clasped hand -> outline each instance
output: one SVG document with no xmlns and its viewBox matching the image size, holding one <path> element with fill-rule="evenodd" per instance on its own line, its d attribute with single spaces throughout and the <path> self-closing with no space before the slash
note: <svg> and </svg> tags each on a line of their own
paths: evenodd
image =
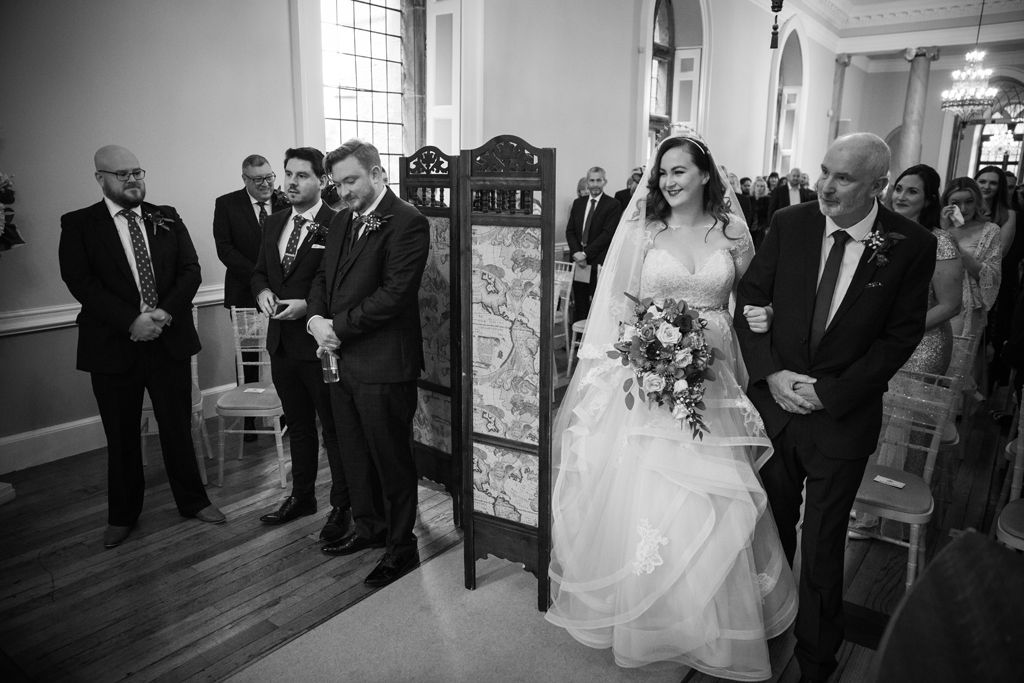
<svg viewBox="0 0 1024 683">
<path fill-rule="evenodd" d="M 140 313 L 138 317 L 132 323 L 129 330 L 131 341 L 151 341 L 159 337 L 164 327 L 170 325 L 172 316 L 164 310 L 159 308 Z"/>
<path fill-rule="evenodd" d="M 340 340 L 334 331 L 332 323 L 328 319 L 321 317 L 314 317 L 308 324 L 309 331 L 313 336 L 318 346 L 317 353 L 318 358 L 328 351 L 332 352 L 337 351 L 340 347 Z"/>
<path fill-rule="evenodd" d="M 786 370 L 782 370 L 769 375 L 767 379 L 770 391 L 775 401 L 782 409 L 792 413 L 804 415 L 816 410 L 821 410 L 823 406 L 814 388 L 816 378 Z"/>
<path fill-rule="evenodd" d="M 307 308 L 306 299 L 279 299 L 270 289 L 264 289 L 257 296 L 257 305 L 264 314 L 273 319 L 284 321 L 297 320 L 305 317 Z M 281 310 L 280 305 L 287 306 Z"/>
</svg>

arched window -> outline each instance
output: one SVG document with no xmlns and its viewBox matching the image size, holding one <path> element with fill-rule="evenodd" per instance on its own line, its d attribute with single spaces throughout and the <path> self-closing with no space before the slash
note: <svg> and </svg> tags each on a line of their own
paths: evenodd
<svg viewBox="0 0 1024 683">
<path fill-rule="evenodd" d="M 649 134 L 652 141 L 669 125 L 672 108 L 673 64 L 675 47 L 674 24 L 671 0 L 658 0 L 655 9 L 654 27 L 652 41 L 651 88 L 649 114 Z"/>
<path fill-rule="evenodd" d="M 1024 85 L 1014 79 L 1006 77 L 997 77 L 990 81 L 990 86 L 998 88 L 999 92 L 993 105 L 991 117 L 985 121 L 978 143 L 976 171 L 982 167 L 992 165 L 999 167 L 1020 177 L 1020 171 L 1024 149 Z"/>
</svg>

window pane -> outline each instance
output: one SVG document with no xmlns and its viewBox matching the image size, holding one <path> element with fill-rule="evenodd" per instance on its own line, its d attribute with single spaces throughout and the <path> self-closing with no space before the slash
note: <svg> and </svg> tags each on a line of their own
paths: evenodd
<svg viewBox="0 0 1024 683">
<path fill-rule="evenodd" d="M 355 30 L 355 53 L 362 56 L 370 56 L 370 35 L 367 31 L 359 30 Z"/>
<path fill-rule="evenodd" d="M 398 94 L 387 94 L 388 104 L 387 115 L 388 121 L 401 122 L 403 114 L 402 103 L 402 96 Z"/>
<path fill-rule="evenodd" d="M 400 38 L 389 36 L 386 39 L 387 48 L 386 53 L 387 59 L 394 61 L 401 61 L 402 57 L 402 46 Z"/>
<path fill-rule="evenodd" d="M 331 24 L 324 24 L 322 27 L 322 50 L 325 52 L 337 52 L 339 42 L 337 34 L 338 34 L 338 26 Z"/>
<path fill-rule="evenodd" d="M 323 74 L 324 84 L 330 86 L 337 86 L 342 84 L 342 75 L 341 68 L 342 59 L 334 53 L 328 53 L 324 55 L 323 64 Z"/>
<path fill-rule="evenodd" d="M 355 50 L 354 41 L 354 30 L 349 27 L 338 27 L 338 41 L 339 51 L 348 54 L 353 54 Z"/>
<path fill-rule="evenodd" d="M 353 26 L 353 4 L 352 0 L 337 0 L 337 12 L 338 18 L 337 23 L 340 25 L 349 26 Z"/>
<path fill-rule="evenodd" d="M 386 29 L 389 34 L 396 35 L 401 35 L 401 13 L 394 10 L 388 10 L 386 14 L 387 24 Z"/>
<path fill-rule="evenodd" d="M 336 24 L 337 20 L 336 9 L 336 0 L 321 0 L 321 21 L 325 24 Z"/>
<path fill-rule="evenodd" d="M 341 132 L 341 123 L 336 120 L 327 120 L 325 123 L 325 131 L 326 133 L 325 140 L 327 150 L 332 150 L 338 147 L 342 143 Z"/>
<path fill-rule="evenodd" d="M 340 118 L 357 119 L 357 101 L 356 92 L 352 90 L 341 90 L 339 96 L 340 114 Z"/>
<path fill-rule="evenodd" d="M 372 120 L 373 116 L 372 99 L 373 93 L 369 91 L 359 91 L 357 94 L 357 102 L 358 104 L 357 115 L 360 120 Z"/>
<path fill-rule="evenodd" d="M 373 119 L 379 121 L 387 121 L 388 117 L 387 94 L 383 92 L 373 92 Z"/>
<path fill-rule="evenodd" d="M 364 2 L 357 1 L 353 3 L 354 7 L 354 16 L 353 25 L 357 28 L 364 29 L 368 29 L 370 25 L 370 13 L 369 6 Z"/>
<path fill-rule="evenodd" d="M 355 69 L 355 58 L 349 55 L 343 55 L 335 58 L 338 64 L 338 68 L 340 77 L 339 86 L 353 88 L 356 86 Z"/>
<path fill-rule="evenodd" d="M 373 126 L 371 122 L 365 121 L 361 121 L 357 123 L 358 133 L 358 137 L 364 140 L 372 142 L 372 138 Z"/>
<path fill-rule="evenodd" d="M 384 34 L 374 33 L 371 36 L 371 55 L 375 58 L 386 58 L 386 38 Z"/>
<path fill-rule="evenodd" d="M 373 135 L 372 139 L 374 143 L 382 153 L 385 153 L 400 150 L 392 150 L 388 148 L 389 137 L 388 136 L 388 125 L 385 123 L 373 123 Z"/>
<path fill-rule="evenodd" d="M 388 63 L 381 60 L 372 60 L 372 87 L 383 89 L 387 87 L 388 81 Z"/>
<path fill-rule="evenodd" d="M 358 124 L 354 121 L 343 121 L 341 123 L 341 137 L 343 141 L 357 137 L 359 137 L 358 132 Z"/>
<path fill-rule="evenodd" d="M 671 36 L 671 27 L 668 8 L 669 0 L 662 0 L 659 4 L 655 19 L 654 36 L 654 41 L 670 47 L 673 42 Z"/>
<path fill-rule="evenodd" d="M 369 89 L 372 85 L 371 74 L 370 59 L 363 57 L 356 57 L 356 73 L 357 77 L 356 82 L 357 87 Z"/>
<path fill-rule="evenodd" d="M 330 87 L 324 87 L 324 116 L 327 118 L 336 119 L 340 117 L 338 98 L 338 93 L 337 89 Z"/>
<path fill-rule="evenodd" d="M 370 23 L 371 30 L 381 32 L 385 32 L 387 27 L 385 15 L 387 11 L 382 7 L 373 4 L 370 9 L 371 16 Z"/>
<path fill-rule="evenodd" d="M 403 134 L 403 127 L 400 125 L 388 125 L 389 145 L 391 151 L 397 153 L 404 153 Z"/>
<path fill-rule="evenodd" d="M 399 93 L 402 92 L 402 67 L 401 63 L 389 62 L 387 64 L 387 84 L 386 86 L 388 91 Z"/>
</svg>

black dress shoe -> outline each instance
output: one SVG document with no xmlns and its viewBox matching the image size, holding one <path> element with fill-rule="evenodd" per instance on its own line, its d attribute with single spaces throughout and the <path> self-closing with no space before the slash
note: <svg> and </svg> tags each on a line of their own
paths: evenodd
<svg viewBox="0 0 1024 683">
<path fill-rule="evenodd" d="M 353 522 L 350 508 L 332 507 L 324 527 L 320 533 L 319 539 L 328 543 L 334 543 L 342 539 L 352 531 Z"/>
<path fill-rule="evenodd" d="M 388 585 L 420 565 L 420 560 L 417 549 L 411 552 L 400 555 L 392 553 L 386 553 L 376 567 L 366 578 L 364 582 L 367 586 L 378 588 Z"/>
<path fill-rule="evenodd" d="M 334 543 L 327 544 L 321 547 L 321 551 L 325 554 L 333 556 L 342 556 L 352 554 L 368 548 L 380 548 L 385 547 L 386 543 L 384 536 L 368 539 L 353 533 Z"/>
<path fill-rule="evenodd" d="M 316 505 L 315 500 L 309 499 L 300 499 L 293 496 L 289 496 L 283 501 L 278 509 L 274 512 L 269 513 L 260 517 L 261 522 L 268 525 L 279 525 L 290 521 L 302 516 L 313 515 L 316 511 Z"/>
</svg>

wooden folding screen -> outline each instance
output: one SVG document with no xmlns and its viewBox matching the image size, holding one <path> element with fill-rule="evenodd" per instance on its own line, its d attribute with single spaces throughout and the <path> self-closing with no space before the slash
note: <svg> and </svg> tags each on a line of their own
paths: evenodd
<svg viewBox="0 0 1024 683">
<path fill-rule="evenodd" d="M 542 611 L 548 608 L 549 592 L 551 451 L 552 355 L 553 257 L 555 226 L 555 149 L 535 148 L 516 136 L 497 136 L 475 150 L 462 150 L 460 166 L 462 309 L 463 400 L 462 404 L 465 558 L 466 588 L 476 588 L 475 561 L 490 554 L 523 564 L 538 577 L 538 606 Z"/>
<path fill-rule="evenodd" d="M 462 513 L 461 448 L 462 437 L 461 416 L 461 359 L 459 348 L 461 329 L 459 310 L 460 273 L 458 267 L 459 242 L 458 157 L 446 155 L 438 147 L 427 146 L 400 160 L 400 193 L 402 198 L 415 205 L 428 219 L 430 226 L 430 253 L 419 293 L 425 372 L 418 382 L 418 406 L 413 426 L 415 455 L 419 475 L 442 484 L 452 497 L 454 523 L 460 526 Z"/>
</svg>

